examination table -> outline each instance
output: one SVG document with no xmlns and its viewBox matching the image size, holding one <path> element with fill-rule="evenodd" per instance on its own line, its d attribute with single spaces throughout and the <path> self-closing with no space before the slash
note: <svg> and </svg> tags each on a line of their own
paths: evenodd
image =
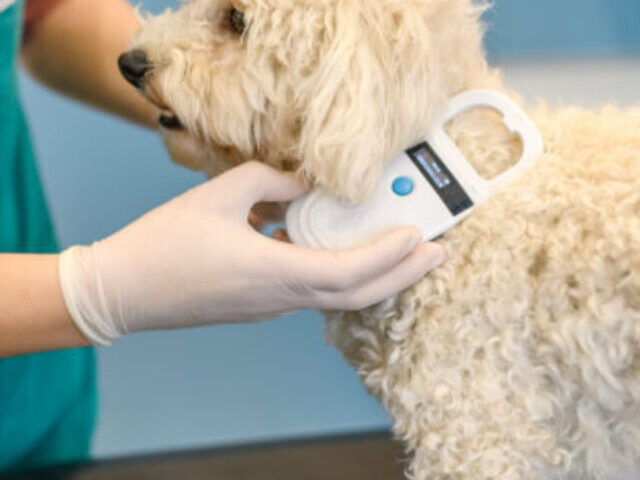
<svg viewBox="0 0 640 480">
<path fill-rule="evenodd" d="M 404 456 L 401 446 L 385 433 L 374 433 L 364 435 L 335 437 L 233 447 L 99 461 L 85 464 L 64 466 L 41 471 L 18 473 L 11 475 L 0 476 L 0 480 L 125 480 L 276 480 L 403 480 Z"/>
</svg>

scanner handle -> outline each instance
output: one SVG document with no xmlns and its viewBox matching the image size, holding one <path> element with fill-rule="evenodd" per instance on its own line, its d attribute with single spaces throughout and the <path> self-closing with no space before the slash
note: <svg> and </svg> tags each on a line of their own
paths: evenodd
<svg viewBox="0 0 640 480">
<path fill-rule="evenodd" d="M 509 130 L 518 134 L 521 138 L 523 146 L 522 157 L 514 166 L 491 180 L 487 180 L 476 174 L 489 191 L 486 193 L 492 193 L 501 185 L 521 175 L 544 153 L 544 144 L 540 132 L 521 107 L 506 95 L 492 90 L 471 90 L 462 93 L 451 99 L 443 116 L 436 130 L 443 134 L 459 153 L 458 149 L 444 132 L 444 125 L 457 116 L 474 108 L 488 107 L 497 111 L 503 115 L 503 121 Z"/>
</svg>

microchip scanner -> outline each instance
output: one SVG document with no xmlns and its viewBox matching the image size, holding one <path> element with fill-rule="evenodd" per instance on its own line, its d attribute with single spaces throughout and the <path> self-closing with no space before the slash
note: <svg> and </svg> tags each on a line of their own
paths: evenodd
<svg viewBox="0 0 640 480">
<path fill-rule="evenodd" d="M 363 204 L 354 206 L 317 189 L 293 202 L 287 213 L 286 222 L 289 238 L 295 243 L 316 248 L 343 249 L 366 243 L 396 227 L 412 225 L 422 229 L 424 241 L 434 240 L 472 213 L 475 207 L 487 201 L 499 188 L 521 176 L 531 167 L 544 151 L 542 138 L 537 128 L 523 110 L 511 99 L 497 91 L 485 90 L 471 90 L 453 97 L 448 104 L 444 114 L 424 140 L 396 157 L 386 166 L 376 191 Z M 471 109 L 489 107 L 502 114 L 506 128 L 522 137 L 523 152 L 520 160 L 508 170 L 489 181 L 481 177 L 444 130 L 446 124 L 455 117 Z"/>
</svg>

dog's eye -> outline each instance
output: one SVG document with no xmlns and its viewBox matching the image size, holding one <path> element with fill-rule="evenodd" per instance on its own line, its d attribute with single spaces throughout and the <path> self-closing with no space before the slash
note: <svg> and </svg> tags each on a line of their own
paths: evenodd
<svg viewBox="0 0 640 480">
<path fill-rule="evenodd" d="M 229 12 L 229 22 L 231 27 L 236 33 L 241 34 L 245 31 L 246 26 L 246 22 L 245 18 L 244 13 L 238 10 L 234 7 L 232 7 Z"/>
</svg>

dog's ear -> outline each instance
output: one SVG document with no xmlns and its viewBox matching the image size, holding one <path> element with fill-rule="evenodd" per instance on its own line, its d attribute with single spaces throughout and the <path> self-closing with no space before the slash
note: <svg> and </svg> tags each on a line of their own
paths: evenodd
<svg viewBox="0 0 640 480">
<path fill-rule="evenodd" d="M 353 202 L 361 201 L 374 190 L 386 158 L 387 148 L 385 135 L 386 105 L 382 75 L 376 77 L 372 60 L 365 51 L 360 55 L 353 54 L 346 58 L 339 58 L 342 53 L 336 52 L 336 56 L 325 65 L 305 114 L 300 139 L 303 173 L 318 185 Z"/>
<path fill-rule="evenodd" d="M 313 28 L 303 22 L 304 29 L 296 38 L 309 38 L 308 31 L 314 31 L 314 41 L 289 42 L 298 52 L 296 64 L 304 57 L 308 68 L 293 87 L 299 117 L 301 121 L 298 148 L 302 171 L 317 185 L 352 202 L 361 202 L 375 189 L 385 164 L 413 142 L 423 138 L 435 116 L 451 95 L 471 86 L 484 86 L 493 82 L 487 68 L 482 49 L 482 28 L 479 18 L 484 8 L 482 4 L 468 0 L 425 0 L 413 2 L 394 2 L 373 0 L 365 2 L 337 2 L 326 15 L 310 16 L 324 20 Z"/>
<path fill-rule="evenodd" d="M 301 171 L 316 185 L 352 202 L 362 202 L 375 188 L 390 150 L 389 146 L 391 139 L 387 131 L 391 112 L 388 78 L 378 52 L 373 52 L 371 43 L 362 38 L 363 34 L 356 11 L 345 8 L 336 17 L 329 38 L 325 40 L 316 71 L 299 87 L 305 94 L 298 148 L 301 159 Z"/>
<path fill-rule="evenodd" d="M 338 6 L 333 6 L 313 42 L 296 42 L 294 49 L 313 43 L 313 48 L 298 57 L 313 59 L 313 72 L 293 87 L 302 98 L 299 114 L 302 120 L 298 148 L 302 172 L 316 184 L 352 202 L 361 202 L 375 189 L 385 164 L 413 142 L 423 137 L 434 117 L 449 96 L 464 87 L 470 73 L 483 70 L 483 59 L 477 7 L 469 0 L 426 0 L 415 2 L 390 2 L 373 0 L 365 2 L 338 2 Z"/>
</svg>

